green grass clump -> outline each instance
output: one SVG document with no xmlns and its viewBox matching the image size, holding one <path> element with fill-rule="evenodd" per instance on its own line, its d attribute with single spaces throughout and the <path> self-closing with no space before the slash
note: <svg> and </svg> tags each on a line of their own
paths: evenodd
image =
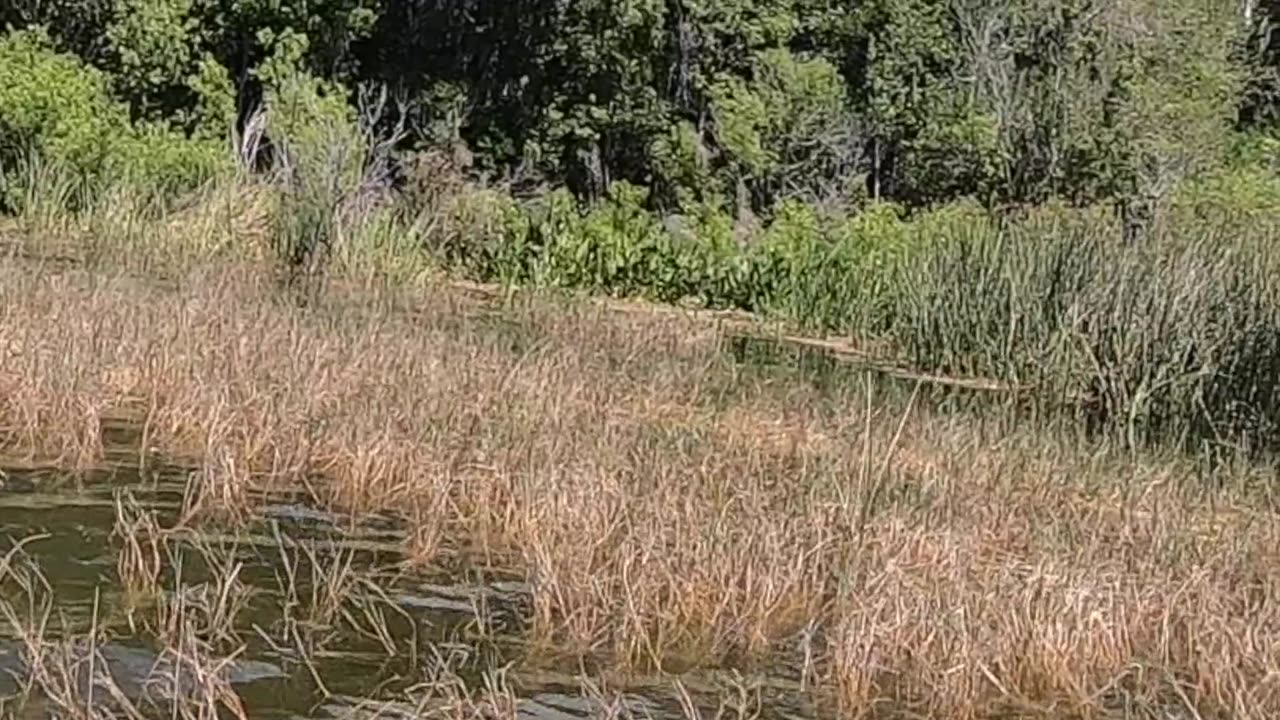
<svg viewBox="0 0 1280 720">
<path fill-rule="evenodd" d="M 1119 433 L 1131 446 L 1168 441 L 1195 446 L 1275 448 L 1280 375 L 1276 359 L 1280 332 L 1280 300 L 1274 230 L 1178 208 L 1138 243 L 1123 243 L 1118 221 L 1104 212 L 1044 209 L 997 224 L 951 226 L 895 271 L 896 296 L 884 333 L 913 365 L 943 372 L 985 375 L 1028 386 L 1046 403 L 1064 403 L 1085 412 L 1090 420 Z"/>
</svg>

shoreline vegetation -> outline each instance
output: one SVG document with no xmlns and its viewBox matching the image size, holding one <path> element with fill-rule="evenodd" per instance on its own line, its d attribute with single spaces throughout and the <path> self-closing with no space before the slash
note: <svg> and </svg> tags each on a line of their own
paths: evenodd
<svg viewBox="0 0 1280 720">
<path fill-rule="evenodd" d="M 854 371 L 836 382 L 737 359 L 705 324 L 678 317 L 609 313 L 587 302 L 525 296 L 494 312 L 426 285 L 412 314 L 386 295 L 315 290 L 304 305 L 283 291 L 271 265 L 196 263 L 167 287 L 99 267 L 39 271 L 28 261 L 9 259 L 0 266 L 6 455 L 71 468 L 101 464 L 103 425 L 128 419 L 152 457 L 189 458 L 196 470 L 184 514 L 191 523 L 234 528 L 252 518 L 264 490 L 302 487 L 317 508 L 402 518 L 405 562 L 424 571 L 457 563 L 506 568 L 531 585 L 525 644 L 529 666 L 569 659 L 625 679 L 704 668 L 799 668 L 818 706 L 845 716 L 995 717 L 1011 711 L 1042 717 L 1119 717 L 1140 707 L 1159 718 L 1191 707 L 1203 717 L 1263 717 L 1276 706 L 1270 673 L 1280 622 L 1271 599 L 1278 530 L 1270 470 L 1243 461 L 1215 469 L 1212 482 L 1190 457 L 1175 452 L 1135 453 L 1071 432 L 1051 432 L 994 411 L 932 411 L 908 387 L 895 390 Z"/>
<path fill-rule="evenodd" d="M 252 717 L 252 681 L 303 677 L 307 708 L 359 719 L 344 688 L 367 672 L 374 704 L 395 715 L 470 720 L 523 717 L 515 684 L 580 685 L 593 717 L 644 717 L 627 692 L 669 684 L 676 718 L 792 716 L 869 718 L 1224 719 L 1280 716 L 1280 515 L 1275 497 L 1280 430 L 1280 37 L 1280 10 L 1246 2 L 1242 17 L 1205 0 L 1093 2 L 878 0 L 853 7 L 805 0 L 746 3 L 521 4 L 412 12 L 379 0 L 221 4 L 198 0 L 99 0 L 84 17 L 39 3 L 0 8 L 0 504 L 13 531 L 0 556 L 0 668 L 23 676 L 15 717 Z M 467 604 L 453 596 L 413 600 L 413 585 L 469 586 L 475 614 L 461 625 L 418 614 Z M 104 552 L 69 572 L 38 549 L 74 536 Z M 343 527 L 322 543 L 280 520 L 281 497 L 294 517 Z M 58 517 L 75 492 L 98 503 L 95 515 Z M 129 478 L 53 489 L 54 476 Z M 106 666 L 134 672 L 129 683 L 94 676 Z"/>
</svg>

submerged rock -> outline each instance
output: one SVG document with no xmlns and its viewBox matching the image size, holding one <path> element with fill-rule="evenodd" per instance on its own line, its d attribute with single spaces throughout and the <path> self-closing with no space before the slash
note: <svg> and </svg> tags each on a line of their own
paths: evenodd
<svg viewBox="0 0 1280 720">
<path fill-rule="evenodd" d="M 35 491 L 37 486 L 34 480 L 25 474 L 11 473 L 0 469 L 0 493 L 30 493 Z"/>
<path fill-rule="evenodd" d="M 176 676 L 178 695 L 190 695 L 197 689 L 189 669 L 174 666 L 173 659 L 168 654 L 158 655 L 150 650 L 116 643 L 107 643 L 96 648 L 96 656 L 91 663 L 88 647 L 78 646 L 68 658 L 65 646 L 50 650 L 58 656 L 46 656 L 43 660 L 53 676 L 65 681 L 74 678 L 79 696 L 88 698 L 90 671 L 93 667 L 93 689 L 96 696 L 107 698 L 107 677 L 130 702 L 161 699 L 171 694 Z M 30 675 L 30 658 L 24 647 L 13 641 L 0 641 L 0 697 L 13 697 L 22 692 Z M 267 662 L 241 659 L 229 662 L 219 670 L 220 676 L 232 685 L 243 685 L 264 680 L 288 678 L 287 674 L 278 666 Z"/>
</svg>

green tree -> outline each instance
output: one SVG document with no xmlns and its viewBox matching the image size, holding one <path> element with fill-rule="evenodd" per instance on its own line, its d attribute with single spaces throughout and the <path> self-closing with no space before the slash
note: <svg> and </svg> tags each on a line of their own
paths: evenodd
<svg viewBox="0 0 1280 720">
<path fill-rule="evenodd" d="M 814 202 L 849 193 L 840 181 L 853 175 L 862 152 L 858 120 L 849 107 L 846 86 L 836 67 L 823 58 L 803 58 L 782 47 L 759 52 L 750 81 L 724 72 L 710 90 L 715 142 L 723 151 L 735 179 L 745 179 L 760 204 L 771 207 L 778 199 L 801 198 Z"/>
</svg>

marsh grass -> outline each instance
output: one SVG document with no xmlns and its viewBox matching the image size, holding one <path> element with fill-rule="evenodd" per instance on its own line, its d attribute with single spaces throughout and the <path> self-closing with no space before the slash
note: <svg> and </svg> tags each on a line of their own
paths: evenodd
<svg viewBox="0 0 1280 720">
<path fill-rule="evenodd" d="M 1050 205 L 992 215 L 964 205 L 922 214 L 910 222 L 856 218 L 837 236 L 801 234 L 789 271 L 742 251 L 716 272 L 742 277 L 747 286 L 707 301 L 721 306 L 784 284 L 777 318 L 816 331 L 851 335 L 857 347 L 920 372 L 977 376 L 1019 387 L 1039 415 L 1061 414 L 1135 450 L 1176 445 L 1219 462 L 1241 451 L 1258 455 L 1280 450 L 1280 347 L 1280 257 L 1275 250 L 1278 226 L 1267 215 L 1192 184 L 1188 185 L 1137 242 L 1127 242 L 1121 221 L 1106 209 Z M 292 302 L 320 303 L 338 282 L 366 291 L 428 286 L 447 271 L 467 271 L 477 255 L 496 252 L 540 278 L 538 251 L 526 236 L 539 222 L 509 196 L 467 182 L 427 155 L 403 192 L 392 188 L 393 149 L 404 128 L 387 127 L 387 96 L 364 92 L 356 114 L 326 110 L 299 85 L 300 96 L 249 121 L 236 168 L 181 198 L 160 199 L 123 179 L 86 186 L 71 172 L 36 157 L 26 161 L 16 234 L 26 254 L 85 261 L 91 267 L 177 283 L 211 265 L 245 264 L 258 275 L 290 286 Z M 622 228 L 614 236 L 578 238 L 586 251 L 611 242 L 617 262 L 631 263 L 641 236 Z M 677 261 L 659 276 L 682 287 L 711 281 Z M 257 163 L 261 131 L 273 132 L 277 150 L 269 162 Z M 599 290 L 653 292 L 627 283 Z M 654 222 L 636 207 L 628 222 Z"/>
<path fill-rule="evenodd" d="M 436 650 L 424 667 L 422 680 L 410 688 L 406 695 L 412 699 L 416 716 L 452 720 L 469 720 L 483 718 L 518 718 L 518 700 L 508 680 L 506 668 L 493 668 L 483 673 L 479 683 L 468 683 L 463 680 L 463 666 L 466 657 L 452 652 Z"/>
<path fill-rule="evenodd" d="M 203 517 L 231 525 L 251 519 L 258 488 L 303 487 L 323 507 L 399 515 L 411 528 L 405 548 L 416 564 L 514 568 L 533 587 L 526 641 L 529 663 L 573 661 L 630 675 L 724 667 L 794 673 L 828 706 L 852 717 L 1121 717 L 1125 707 L 1188 708 L 1203 717 L 1270 717 L 1280 709 L 1276 566 L 1279 529 L 1266 466 L 1218 467 L 1212 484 L 1186 459 L 1098 446 L 1077 433 L 1047 434 L 1016 422 L 980 427 L 963 414 L 943 415 L 858 383 L 819 385 L 737 364 L 712 332 L 674 316 L 614 316 L 580 303 L 525 300 L 509 306 L 502 324 L 472 314 L 447 289 L 427 287 L 406 313 L 392 290 L 299 306 L 282 300 L 268 276 L 253 265 L 204 265 L 172 285 L 98 271 L 32 273 L 12 261 L 0 265 L 1 420 L 8 453 L 88 465 L 101 453 L 101 417 L 130 413 L 157 449 L 201 468 L 188 506 L 226 509 Z M 290 554 L 298 609 L 263 634 L 303 659 L 323 645 L 329 628 L 359 626 L 372 645 L 384 647 L 393 611 L 376 597 L 377 578 L 353 572 L 343 556 L 310 557 Z M 212 583 L 204 600 L 167 606 L 168 616 L 222 619 L 164 623 L 171 645 L 207 661 L 216 646 L 181 644 L 228 622 L 212 608 L 239 598 L 235 586 Z M 142 544 L 121 572 L 147 586 L 150 550 Z M 126 515 L 120 532 L 145 538 L 147 530 Z"/>
<path fill-rule="evenodd" d="M 245 548 L 241 531 L 220 534 L 187 508 L 176 508 L 177 524 L 162 526 L 155 511 L 144 509 L 128 490 L 117 493 L 115 532 L 118 581 L 101 586 L 124 607 L 111 608 L 95 599 L 91 622 L 71 621 L 61 609 L 57 586 L 24 548 L 48 538 L 36 535 L 18 541 L 0 562 L 0 616 L 7 624 L 0 637 L 16 639 L 23 654 L 21 671 L 15 677 L 24 686 L 2 717 L 64 717 L 82 720 L 180 718 L 187 720 L 246 718 L 246 708 L 228 676 L 247 652 L 246 636 L 267 634 L 255 625 L 265 607 L 277 607 L 285 633 L 299 639 L 281 654 L 310 669 L 323 696 L 329 696 L 315 662 L 344 634 L 337 656 L 352 651 L 352 632 L 392 659 L 417 652 L 418 642 L 412 621 L 381 588 L 369 580 L 378 570 L 342 551 L 328 562 L 304 542 L 278 534 L 279 548 L 297 548 L 292 566 L 308 564 L 309 578 L 278 574 L 276 586 L 246 581 Z M 103 649 L 124 637 L 130 645 L 154 648 L 154 662 L 148 669 L 136 658 L 114 669 Z M 399 626 L 387 620 L 398 612 Z M 416 659 L 402 667 L 417 669 Z M 298 601 L 310 595 L 311 603 Z"/>
<path fill-rule="evenodd" d="M 112 534 L 113 540 L 121 545 L 117 554 L 116 573 L 122 594 L 128 624 L 135 629 L 135 613 L 138 609 L 152 606 L 162 597 L 163 590 L 160 583 L 166 560 L 167 550 L 155 513 L 141 508 L 130 492 L 117 493 L 115 525 Z"/>
<path fill-rule="evenodd" d="M 269 630 L 259 628 L 260 635 L 274 647 L 291 649 L 305 659 L 340 645 L 351 646 L 354 638 L 391 658 L 405 656 L 411 664 L 417 660 L 416 623 L 386 594 L 377 581 L 379 569 L 368 567 L 367 560 L 358 558 L 356 550 L 349 548 L 323 553 L 309 542 L 289 542 L 274 528 L 280 554 L 276 583 L 281 600 L 279 621 Z M 401 621 L 398 628 L 411 628 L 406 642 L 401 642 L 392 629 L 392 620 Z M 318 673 L 310 669 L 318 684 L 323 685 Z"/>
<path fill-rule="evenodd" d="M 84 629 L 71 624 L 56 610 L 58 601 L 54 591 L 37 564 L 22 553 L 19 545 L 4 568 L 3 579 L 6 589 L 17 589 L 0 602 L 0 614 L 8 622 L 10 632 L 20 641 L 24 667 L 22 705 L 36 704 L 38 712 L 80 720 L 138 720 L 160 716 L 190 720 L 211 720 L 228 717 L 245 718 L 243 707 L 223 672 L 243 647 L 227 656 L 218 653 L 209 637 L 225 633 L 229 610 L 225 593 L 214 603 L 190 603 L 179 594 L 176 600 L 154 603 L 163 632 L 159 637 L 161 650 L 149 672 L 123 681 L 114 677 L 102 650 L 112 631 L 95 604 L 91 627 Z M 234 575 L 223 575 L 225 582 L 234 582 Z M 136 685 L 132 692 L 123 689 L 126 684 Z"/>
<path fill-rule="evenodd" d="M 1172 208 L 1138 243 L 1121 242 L 1120 222 L 1107 212 L 1047 207 L 992 221 L 939 224 L 932 235 L 891 272 L 892 312 L 879 322 L 855 328 L 859 334 L 886 338 L 915 367 L 960 374 L 993 377 L 1030 388 L 1033 400 L 1047 407 L 1065 408 L 1103 434 L 1136 449 L 1176 445 L 1196 453 L 1224 457 L 1240 452 L 1266 453 L 1276 450 L 1280 385 L 1276 338 L 1280 336 L 1280 259 L 1275 250 L 1278 226 L 1255 217 L 1188 207 Z"/>
</svg>

